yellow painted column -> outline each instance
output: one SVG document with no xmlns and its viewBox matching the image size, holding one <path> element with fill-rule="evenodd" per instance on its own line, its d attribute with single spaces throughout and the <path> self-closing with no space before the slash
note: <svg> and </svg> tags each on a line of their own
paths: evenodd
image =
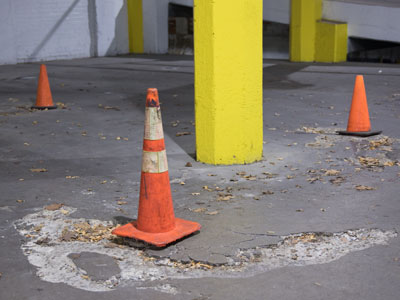
<svg viewBox="0 0 400 300">
<path fill-rule="evenodd" d="M 144 53 L 143 30 L 143 17 L 142 0 L 127 0 L 128 19 L 129 45 L 129 51 L 132 53 Z"/>
<path fill-rule="evenodd" d="M 347 23 L 326 20 L 322 20 L 317 22 L 316 40 L 315 51 L 315 61 L 320 62 L 330 62 L 328 63 L 346 61 L 347 55 L 347 42 L 348 38 L 347 33 Z"/>
<path fill-rule="evenodd" d="M 262 106 L 262 0 L 243 0 L 239 1 L 223 0 L 194 0 L 195 74 L 195 106 L 196 146 L 197 160 L 206 163 L 220 165 L 250 163 L 262 159 L 263 133 Z"/>
<path fill-rule="evenodd" d="M 296 62 L 307 62 L 314 61 L 315 57 L 315 48 L 316 26 L 317 20 L 321 19 L 322 13 L 322 0 L 292 0 L 291 3 L 290 36 L 290 60 Z"/>
</svg>

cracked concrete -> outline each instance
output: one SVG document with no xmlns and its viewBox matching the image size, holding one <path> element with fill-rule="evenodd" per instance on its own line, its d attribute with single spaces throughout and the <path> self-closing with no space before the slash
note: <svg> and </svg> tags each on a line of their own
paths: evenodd
<svg viewBox="0 0 400 300">
<path fill-rule="evenodd" d="M 399 70 L 391 65 L 359 64 L 324 65 L 320 64 L 296 64 L 274 61 L 266 62 L 264 72 L 264 160 L 250 165 L 209 166 L 195 161 L 195 145 L 193 107 L 193 76 L 191 72 L 177 72 L 164 66 L 187 66 L 192 58 L 167 56 L 137 56 L 49 62 L 47 66 L 55 102 L 61 102 L 59 109 L 51 111 L 29 111 L 36 94 L 37 63 L 0 67 L 0 125 L 2 134 L 0 140 L 0 274 L 0 297 L 7 299 L 52 299 L 56 298 L 115 299 L 126 297 L 145 299 L 315 299 L 397 299 L 400 242 L 396 232 L 400 231 L 398 194 L 400 149 L 398 127 L 400 116 Z M 61 212 L 59 220 L 93 220 L 94 224 L 122 224 L 136 218 L 140 175 L 145 93 L 148 86 L 159 88 L 173 198 L 176 216 L 202 223 L 201 232 L 161 250 L 153 249 L 139 243 L 131 243 L 132 247 L 107 247 L 99 242 L 60 241 L 54 236 L 53 246 L 43 239 L 37 244 L 30 238 L 21 236 L 14 226 L 25 217 L 41 213 L 44 206 L 55 203 L 65 203 L 64 210 L 77 208 L 65 215 Z M 365 139 L 336 135 L 334 131 L 346 128 L 355 71 L 364 71 L 372 128 L 383 131 L 382 135 Z M 324 233 L 312 245 L 335 246 L 321 265 L 317 251 L 308 253 L 315 264 L 307 264 L 308 255 L 299 243 L 289 246 L 285 244 L 297 235 L 309 237 L 313 233 Z M 48 273 L 42 271 L 53 248 L 54 265 L 61 268 Z M 351 233 L 359 237 L 354 242 L 341 240 Z M 145 272 L 131 267 L 130 263 L 145 266 Z M 239 268 L 244 271 L 230 273 L 222 268 Z M 179 131 L 190 131 L 192 135 L 176 136 Z M 42 167 L 48 172 L 31 172 Z M 69 279 L 76 285 L 62 284 Z M 110 255 L 124 260 L 106 258 Z M 334 237 L 340 235 L 337 245 Z"/>
<path fill-rule="evenodd" d="M 75 219 L 68 216 L 78 210 L 64 206 L 61 210 L 51 211 L 45 209 L 36 213 L 30 214 L 15 222 L 15 227 L 26 240 L 21 247 L 31 264 L 38 268 L 36 274 L 45 281 L 56 283 L 60 282 L 82 289 L 92 291 L 110 291 L 120 286 L 136 286 L 138 282 L 157 281 L 162 283 L 155 287 L 162 291 L 165 285 L 162 281 L 173 278 L 179 279 L 209 277 L 249 277 L 258 273 L 288 266 L 300 266 L 329 263 L 351 252 L 363 250 L 376 245 L 386 245 L 398 234 L 393 230 L 385 231 L 374 229 L 362 229 L 330 234 L 322 233 L 303 233 L 280 237 L 282 241 L 264 247 L 238 248 L 231 254 L 218 254 L 210 252 L 211 246 L 207 249 L 195 249 L 187 250 L 189 260 L 174 259 L 164 254 L 138 250 L 131 246 L 128 240 L 115 238 L 109 232 L 94 242 L 90 228 L 102 226 L 107 229 L 110 223 L 97 220 Z M 91 224 L 82 231 L 78 231 L 84 239 L 70 240 L 65 238 L 66 229 L 80 228 L 82 224 Z M 170 293 L 175 293 L 175 289 Z"/>
</svg>

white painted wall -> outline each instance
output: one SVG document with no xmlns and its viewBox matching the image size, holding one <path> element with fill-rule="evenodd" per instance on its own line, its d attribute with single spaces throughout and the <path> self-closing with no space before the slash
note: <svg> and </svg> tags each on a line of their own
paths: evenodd
<svg viewBox="0 0 400 300">
<path fill-rule="evenodd" d="M 289 24 L 290 20 L 290 0 L 264 0 L 263 3 L 263 18 L 265 21 L 269 21 L 274 22 L 285 24 Z"/>
<path fill-rule="evenodd" d="M 65 0 L 61 1 L 47 0 L 0 0 L 0 64 L 9 64 L 23 62 L 121 54 L 129 53 L 129 37 L 128 33 L 126 0 Z M 323 18 L 347 22 L 349 30 L 349 36 L 389 41 L 400 42 L 400 7 L 389 2 L 381 6 L 379 0 L 324 0 L 323 9 Z M 173 3 L 182 5 L 193 6 L 193 0 L 143 0 L 144 52 L 149 53 L 168 53 L 168 4 Z M 264 20 L 288 24 L 290 19 L 290 0 L 264 0 Z"/>
<path fill-rule="evenodd" d="M 144 42 L 144 52 L 149 53 L 168 53 L 168 4 L 170 3 L 189 6 L 193 7 L 193 0 L 143 0 L 143 12 L 144 20 L 143 18 Z M 265 20 L 287 24 L 289 24 L 290 16 L 290 0 L 264 0 L 264 7 L 263 11 Z"/>
<path fill-rule="evenodd" d="M 65 0 L 61 1 L 45 0 L 28 1 L 24 0 L 0 0 L 0 64 L 11 64 L 21 62 L 62 59 L 120 54 L 129 52 L 129 47 L 126 4 L 124 0 L 103 1 L 99 0 Z"/>
<path fill-rule="evenodd" d="M 396 42 L 400 42 L 400 5 L 398 2 L 386 0 L 323 0 L 323 18 L 333 20 L 348 22 L 348 33 L 349 37 L 355 37 L 372 39 Z M 172 3 L 190 6 L 193 6 L 193 0 L 143 0 L 144 27 L 144 50 L 148 53 L 167 53 L 168 49 L 168 3 Z M 290 20 L 290 0 L 263 0 L 263 10 L 264 20 L 285 24 L 289 24 Z"/>
<path fill-rule="evenodd" d="M 351 37 L 365 38 L 377 40 L 396 42 L 400 42 L 400 8 L 399 3 L 393 3 L 386 1 L 381 2 L 378 0 L 361 1 L 325 0 L 323 4 L 323 18 L 328 19 L 346 22 L 348 23 L 348 36 Z"/>
<path fill-rule="evenodd" d="M 193 6 L 193 0 L 143 0 L 143 17 L 144 51 L 146 53 L 168 53 L 168 4 L 171 3 L 189 6 Z"/>
</svg>

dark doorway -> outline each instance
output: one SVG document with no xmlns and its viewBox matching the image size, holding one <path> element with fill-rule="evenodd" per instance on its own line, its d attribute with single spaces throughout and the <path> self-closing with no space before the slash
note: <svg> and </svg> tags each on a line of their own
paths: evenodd
<svg viewBox="0 0 400 300">
<path fill-rule="evenodd" d="M 169 48 L 168 52 L 171 54 L 193 55 L 194 44 L 193 37 L 193 9 L 192 7 L 174 4 L 169 4 L 169 20 L 168 24 L 169 40 Z"/>
</svg>

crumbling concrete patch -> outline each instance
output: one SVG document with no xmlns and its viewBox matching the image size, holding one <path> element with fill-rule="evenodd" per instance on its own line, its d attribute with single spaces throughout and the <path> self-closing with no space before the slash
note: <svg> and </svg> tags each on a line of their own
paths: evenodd
<svg viewBox="0 0 400 300">
<path fill-rule="evenodd" d="M 176 295 L 179 291 L 162 280 L 208 277 L 245 277 L 287 266 L 300 266 L 329 263 L 349 253 L 388 243 L 390 239 L 398 236 L 394 230 L 384 231 L 377 229 L 361 229 L 335 233 L 301 233 L 283 236 L 281 241 L 265 248 L 240 249 L 226 257 L 226 263 L 215 265 L 208 261 L 206 256 L 200 261 L 177 261 L 172 259 L 149 256 L 142 250 L 118 242 L 109 234 L 113 227 L 112 222 L 89 219 L 73 218 L 69 216 L 77 209 L 65 206 L 54 211 L 45 209 L 28 215 L 14 223 L 15 228 L 26 239 L 21 248 L 31 264 L 37 267 L 37 275 L 45 281 L 56 283 L 64 283 L 74 287 L 90 291 L 110 291 L 119 286 L 136 286 L 143 289 L 148 288 Z M 102 270 L 100 269 L 112 266 L 112 270 Z M 102 273 L 95 277 L 94 272 Z M 150 286 L 149 282 L 156 282 Z"/>
</svg>

